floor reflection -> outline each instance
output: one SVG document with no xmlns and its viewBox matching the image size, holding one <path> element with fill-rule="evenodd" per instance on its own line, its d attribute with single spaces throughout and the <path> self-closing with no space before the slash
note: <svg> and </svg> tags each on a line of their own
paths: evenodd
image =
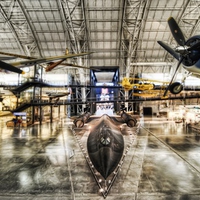
<svg viewBox="0 0 200 200">
<path fill-rule="evenodd" d="M 58 127 L 58 124 L 54 123 L 50 124 L 45 124 L 41 126 L 37 125 L 30 127 L 26 128 L 18 127 L 12 128 L 3 127 L 1 133 L 1 152 L 0 161 L 1 159 L 0 168 L 0 192 L 8 193 L 11 194 L 15 193 L 19 194 L 24 193 L 51 193 L 56 191 L 54 190 L 62 190 L 62 186 L 67 190 L 65 191 L 70 191 L 70 186 L 66 187 L 66 181 L 69 182 L 69 175 L 67 175 L 68 170 L 67 165 L 67 161 L 66 156 L 69 156 L 63 151 L 66 151 L 66 146 L 64 141 L 63 143 L 63 133 L 67 138 L 67 135 L 71 135 L 70 129 L 63 130 Z"/>
<path fill-rule="evenodd" d="M 0 199 L 47 199 L 98 199 L 103 197 L 98 192 L 98 187 L 89 169 L 82 152 L 72 132 L 72 120 L 64 119 L 60 121 L 38 125 L 26 128 L 18 127 L 14 128 L 9 128 L 4 125 L 8 118 L 0 118 Z M 168 121 L 165 119 L 153 119 L 143 118 L 139 132 L 128 153 L 121 169 L 107 198 L 108 200 L 125 198 L 128 199 L 146 199 L 150 200 L 167 199 L 198 199 L 200 192 L 200 134 L 191 130 L 187 130 L 183 123 L 177 124 L 172 121 Z"/>
<path fill-rule="evenodd" d="M 143 166 L 143 171 L 142 175 L 140 191 L 148 191 L 147 186 L 148 184 L 150 189 L 155 192 L 175 192 L 191 194 L 195 193 L 199 194 L 200 190 L 198 189 L 200 185 L 199 174 L 200 176 L 200 161 L 199 163 L 200 151 L 199 134 L 189 130 L 188 131 L 183 123 L 177 124 L 172 121 L 170 122 L 165 122 L 165 121 L 161 123 L 158 121 L 151 122 L 147 120 L 144 124 L 144 128 L 147 130 L 148 138 L 148 143 L 146 147 L 146 152 L 144 161 Z M 192 158 L 197 157 L 194 159 Z"/>
</svg>

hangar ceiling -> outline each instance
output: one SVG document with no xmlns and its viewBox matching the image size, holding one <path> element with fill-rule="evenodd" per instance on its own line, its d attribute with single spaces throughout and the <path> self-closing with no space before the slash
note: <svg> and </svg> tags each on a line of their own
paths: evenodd
<svg viewBox="0 0 200 200">
<path fill-rule="evenodd" d="M 138 73 L 170 73 L 176 65 L 176 61 L 156 42 L 159 40 L 163 41 L 174 47 L 177 45 L 172 36 L 167 23 L 167 19 L 171 16 L 175 18 L 183 32 L 186 39 L 200 32 L 200 28 L 199 24 L 200 20 L 200 0 L 124 0 L 120 1 L 110 0 L 59 0 L 55 1 L 49 0 L 0 0 L 0 51 L 21 54 L 36 57 L 52 56 L 64 54 L 66 47 L 72 53 L 86 52 L 90 51 L 95 52 L 90 55 L 70 60 L 70 62 L 89 67 L 94 67 L 103 66 L 107 67 L 114 66 L 119 66 L 120 70 L 120 76 L 132 76 Z M 82 81 L 87 81 L 85 77 L 89 75 L 89 70 L 62 66 L 57 70 L 47 73 L 71 73 L 78 79 Z"/>
</svg>

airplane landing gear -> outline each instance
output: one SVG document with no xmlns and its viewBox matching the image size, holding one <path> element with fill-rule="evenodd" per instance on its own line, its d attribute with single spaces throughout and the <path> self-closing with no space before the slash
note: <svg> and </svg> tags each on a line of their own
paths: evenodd
<svg viewBox="0 0 200 200">
<path fill-rule="evenodd" d="M 179 94 L 183 89 L 183 85 L 182 84 L 178 82 L 175 82 L 171 84 L 170 89 L 169 89 L 172 94 Z"/>
</svg>

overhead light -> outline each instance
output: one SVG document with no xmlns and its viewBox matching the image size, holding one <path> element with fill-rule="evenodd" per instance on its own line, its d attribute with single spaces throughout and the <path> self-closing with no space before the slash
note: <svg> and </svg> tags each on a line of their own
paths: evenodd
<svg viewBox="0 0 200 200">
<path fill-rule="evenodd" d="M 28 71 L 29 73 L 30 69 L 29 67 L 25 67 L 24 66 L 23 71 L 27 73 Z"/>
<path fill-rule="evenodd" d="M 143 66 L 141 65 L 150 66 L 154 65 L 159 66 L 166 66 L 166 65 L 170 66 L 173 64 L 169 62 L 136 62 L 134 63 L 130 63 L 130 65 L 132 65 L 136 66 L 134 65 L 139 66 Z"/>
</svg>

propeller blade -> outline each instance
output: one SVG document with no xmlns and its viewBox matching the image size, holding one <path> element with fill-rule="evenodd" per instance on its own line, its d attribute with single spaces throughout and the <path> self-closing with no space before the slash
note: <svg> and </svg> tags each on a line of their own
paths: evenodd
<svg viewBox="0 0 200 200">
<path fill-rule="evenodd" d="M 185 38 L 182 32 L 177 23 L 174 19 L 175 18 L 171 17 L 168 19 L 168 24 L 170 28 L 172 34 L 174 38 L 179 45 L 184 46 L 185 44 Z"/>
<path fill-rule="evenodd" d="M 183 56 L 178 63 L 175 71 L 168 86 L 165 91 L 163 97 L 165 97 L 170 88 L 171 85 L 174 79 L 175 75 L 176 75 L 179 68 L 184 58 Z"/>
<path fill-rule="evenodd" d="M 196 50 L 200 48 L 200 41 L 198 42 L 189 48 L 188 49 L 189 51 L 194 50 Z"/>
<path fill-rule="evenodd" d="M 176 58 L 178 61 L 180 57 L 178 53 L 176 53 L 173 49 L 163 42 L 161 41 L 157 41 L 158 43 L 159 44 L 167 51 L 175 58 Z"/>
<path fill-rule="evenodd" d="M 20 69 L 9 64 L 2 61 L 0 61 L 0 68 L 13 72 L 21 74 L 22 74 L 26 73 Z"/>
</svg>

